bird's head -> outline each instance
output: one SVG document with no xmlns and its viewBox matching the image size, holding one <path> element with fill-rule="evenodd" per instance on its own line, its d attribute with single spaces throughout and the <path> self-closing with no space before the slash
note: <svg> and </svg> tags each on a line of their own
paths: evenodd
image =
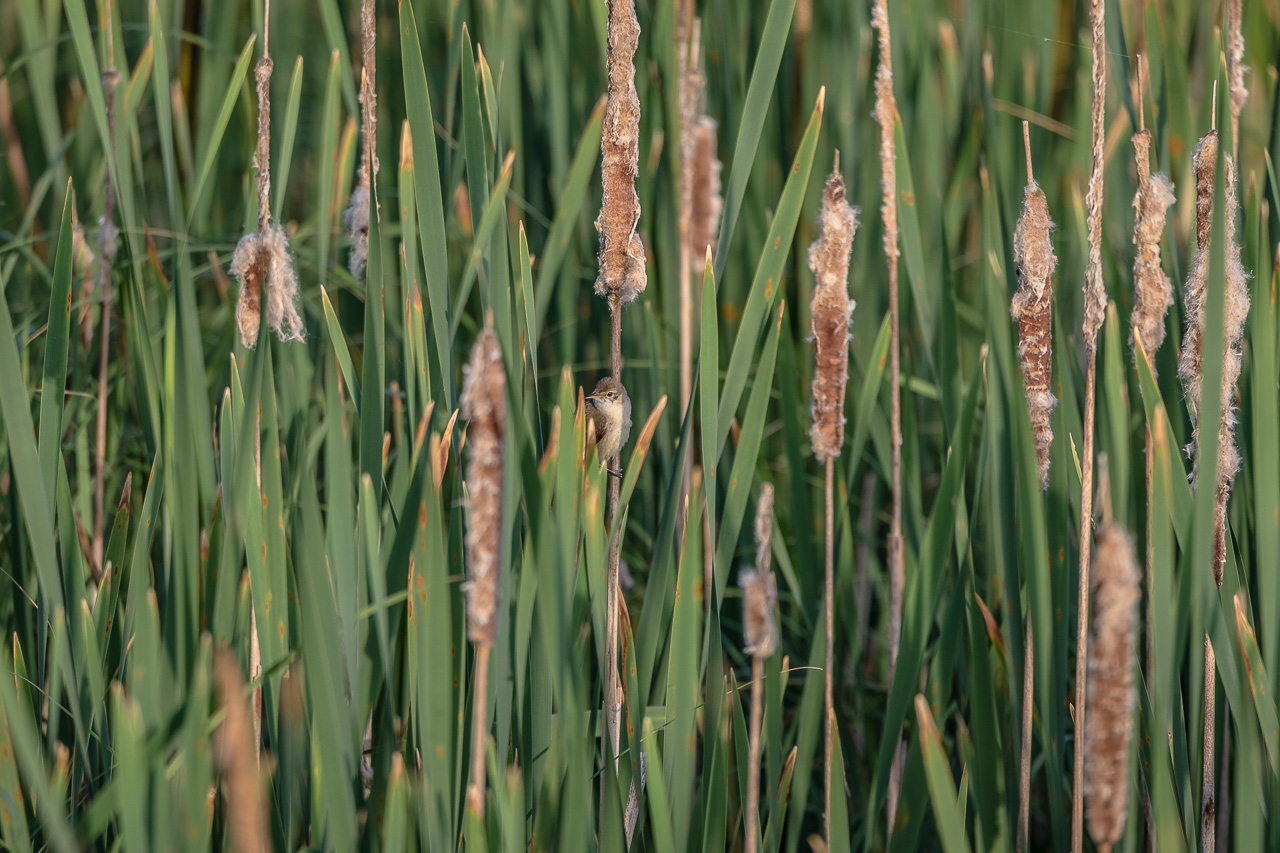
<svg viewBox="0 0 1280 853">
<path fill-rule="evenodd" d="M 610 377 L 605 377 L 600 380 L 591 394 L 586 397 L 600 411 L 611 420 L 616 416 L 620 416 L 624 421 L 629 422 L 631 405 L 626 389 L 620 382 Z"/>
</svg>

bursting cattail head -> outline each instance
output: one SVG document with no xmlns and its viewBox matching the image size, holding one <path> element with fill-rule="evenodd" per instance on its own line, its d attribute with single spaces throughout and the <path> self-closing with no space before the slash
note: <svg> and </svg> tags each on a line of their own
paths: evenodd
<svg viewBox="0 0 1280 853">
<path fill-rule="evenodd" d="M 1087 227 L 1089 249 L 1083 288 L 1083 336 L 1087 352 L 1096 352 L 1097 335 L 1106 316 L 1107 296 L 1103 279 L 1101 252 L 1101 241 L 1104 169 L 1106 61 L 1104 0 L 1090 0 L 1090 16 L 1092 39 L 1092 55 L 1091 68 L 1093 91 L 1091 117 L 1092 122 L 1091 151 L 1092 166 L 1086 195 Z"/>
<path fill-rule="evenodd" d="M 261 273 L 265 266 L 267 274 L 267 302 L 265 313 L 268 325 L 283 342 L 304 340 L 304 326 L 296 308 L 297 283 L 286 234 L 278 225 L 268 226 L 265 245 L 257 232 L 247 234 L 237 243 L 229 269 L 239 282 L 241 290 L 236 309 L 236 320 L 242 344 L 249 348 L 256 347 L 263 310 L 261 304 Z"/>
<path fill-rule="evenodd" d="M 363 281 L 368 255 L 369 216 L 369 189 L 362 176 L 358 185 L 352 192 L 348 206 L 343 216 L 343 222 L 350 241 L 348 267 L 353 277 Z"/>
<path fill-rule="evenodd" d="M 1209 244 L 1218 147 L 1218 132 L 1211 130 L 1199 140 L 1194 152 L 1193 163 L 1196 186 L 1196 242 L 1184 293 L 1186 325 L 1179 362 L 1179 376 L 1183 381 L 1192 415 L 1197 418 L 1200 406 L 1201 388 L 1203 331 L 1209 258 Z"/>
<path fill-rule="evenodd" d="M 894 128 L 897 111 L 893 85 L 890 27 L 886 0 L 875 0 L 872 10 L 872 25 L 877 30 L 879 58 L 875 80 L 875 99 L 874 116 L 878 124 L 882 185 L 882 215 L 884 230 L 883 241 L 885 254 L 891 263 L 898 258 L 898 231 L 896 201 L 896 174 Z"/>
<path fill-rule="evenodd" d="M 773 655 L 778 645 L 778 632 L 773 613 L 777 600 L 776 581 L 770 569 L 770 551 L 772 535 L 772 515 L 774 492 L 771 484 L 763 483 L 758 501 L 755 528 L 757 556 L 755 569 L 742 571 L 738 579 L 744 595 L 744 649 L 755 658 L 767 658 Z"/>
<path fill-rule="evenodd" d="M 1226 192 L 1227 242 L 1224 312 L 1225 352 L 1221 390 L 1221 407 L 1219 427 L 1218 467 L 1216 480 L 1215 527 L 1213 566 L 1215 582 L 1221 588 L 1225 566 L 1226 544 L 1226 508 L 1233 480 L 1240 467 L 1241 460 L 1234 436 L 1237 419 L 1237 387 L 1242 365 L 1242 345 L 1250 302 L 1248 283 L 1249 275 L 1244 268 L 1241 259 L 1241 251 L 1236 232 L 1236 220 L 1238 213 L 1237 180 L 1233 158 L 1227 155 L 1224 160 L 1227 181 Z"/>
<path fill-rule="evenodd" d="M 1242 30 L 1242 0 L 1228 0 L 1224 7 L 1227 19 L 1227 48 L 1228 86 L 1232 125 L 1233 150 L 1238 157 L 1239 145 L 1239 119 L 1249 93 L 1244 80 L 1250 68 L 1243 64 L 1245 46 Z"/>
<path fill-rule="evenodd" d="M 1085 758 L 1085 788 L 1089 834 L 1101 848 L 1114 844 L 1122 837 L 1127 806 L 1129 745 L 1134 704 L 1133 673 L 1136 636 L 1137 605 L 1141 597 L 1141 577 L 1131 536 L 1118 523 L 1106 522 L 1097 529 L 1090 582 L 1094 611 L 1093 628 L 1088 647 L 1088 684 L 1084 740 Z"/>
<path fill-rule="evenodd" d="M 1174 186 L 1164 174 L 1151 175 L 1149 165 L 1150 131 L 1142 130 L 1133 136 L 1138 175 L 1138 189 L 1133 203 L 1136 213 L 1133 240 L 1136 250 L 1134 264 L 1134 305 L 1131 317 L 1131 326 L 1135 335 L 1140 338 L 1154 370 L 1155 354 L 1165 338 L 1165 316 L 1173 301 L 1172 285 L 1161 265 L 1160 240 L 1164 230 L 1167 210 L 1175 201 Z"/>
<path fill-rule="evenodd" d="M 1050 238 L 1053 225 L 1044 193 L 1036 182 L 1032 181 L 1026 186 L 1023 210 L 1015 229 L 1013 245 L 1019 284 L 1011 303 L 1011 314 L 1018 321 L 1019 341 L 1018 354 L 1021 363 L 1025 392 L 1036 449 L 1042 488 L 1047 488 L 1052 438 L 1051 416 L 1057 402 L 1052 392 L 1052 277 L 1057 261 Z"/>
<path fill-rule="evenodd" d="M 473 346 L 469 363 L 464 369 L 464 381 L 460 398 L 461 414 L 469 423 L 467 438 L 468 467 L 466 476 L 468 525 L 466 535 L 467 559 L 465 584 L 468 639 L 477 646 L 491 648 L 496 641 L 499 588 L 500 545 L 502 534 L 502 518 L 506 379 L 498 339 L 492 329 L 485 328 Z"/>
<path fill-rule="evenodd" d="M 843 414 L 848 370 L 848 329 L 854 303 L 849 297 L 847 280 L 852 241 L 858 226 L 857 211 L 847 203 L 844 180 L 837 167 L 827 179 L 818 220 L 819 237 L 809 248 L 808 265 L 815 275 L 817 282 L 811 302 L 811 318 L 815 349 L 812 414 L 813 420 L 810 435 L 815 456 L 823 463 L 838 456 L 843 443 L 845 419 Z"/>
<path fill-rule="evenodd" d="M 691 181 L 692 193 L 691 205 L 690 242 L 694 268 L 700 271 L 705 248 L 714 248 L 717 238 L 723 203 L 721 192 L 721 175 L 722 165 L 717 155 L 717 122 L 704 114 L 699 117 L 694 127 L 693 157 Z"/>
<path fill-rule="evenodd" d="M 595 284 L 595 292 L 621 305 L 634 301 L 645 289 L 647 282 L 645 246 L 637 230 L 641 209 L 634 183 L 638 168 L 638 147 L 640 104 L 634 82 L 635 70 L 633 62 L 640 31 L 633 0 L 610 0 L 608 15 L 608 45 L 607 58 L 608 92 L 601 139 L 603 196 L 601 209 L 595 225 L 600 237 L 599 276 Z"/>
</svg>

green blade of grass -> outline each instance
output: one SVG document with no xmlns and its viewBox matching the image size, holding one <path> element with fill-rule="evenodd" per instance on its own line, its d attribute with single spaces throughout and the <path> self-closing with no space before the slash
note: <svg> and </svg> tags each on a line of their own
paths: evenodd
<svg viewBox="0 0 1280 853">
<path fill-rule="evenodd" d="M 824 96 L 820 94 L 791 168 L 763 250 L 760 256 L 729 361 L 719 403 L 719 418 L 716 428 L 716 460 L 722 453 L 746 383 L 758 338 L 782 291 L 781 277 L 799 217 L 813 161 L 823 116 Z M 722 244 L 728 230 L 722 226 Z M 717 281 L 721 264 L 717 263 Z"/>
<path fill-rule="evenodd" d="M 772 0 L 765 24 L 742 111 L 744 118 L 739 127 L 732 158 L 732 167 L 726 187 L 716 258 L 715 277 L 721 279 L 745 193 L 773 93 L 795 7 L 795 0 Z M 807 184 L 807 169 L 802 185 Z"/>
<path fill-rule="evenodd" d="M 72 304 L 71 295 L 72 263 L 71 215 L 75 205 L 75 193 L 68 182 L 61 218 L 49 305 L 48 322 L 45 338 L 45 355 L 40 410 L 40 465 L 50 513 L 54 513 L 54 501 L 57 485 L 57 470 L 61 457 L 61 445 Z"/>
</svg>

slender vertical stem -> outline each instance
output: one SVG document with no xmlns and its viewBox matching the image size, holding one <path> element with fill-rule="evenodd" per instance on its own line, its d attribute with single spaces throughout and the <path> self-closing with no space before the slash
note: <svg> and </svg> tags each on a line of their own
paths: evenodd
<svg viewBox="0 0 1280 853">
<path fill-rule="evenodd" d="M 1097 334 L 1105 317 L 1107 300 L 1101 261 L 1102 207 L 1104 192 L 1105 93 L 1106 85 L 1105 8 L 1104 0 L 1091 0 L 1089 11 L 1092 41 L 1091 171 L 1086 199 L 1088 240 L 1088 254 L 1084 287 L 1083 333 L 1086 355 L 1086 391 L 1083 425 L 1082 481 L 1079 531 L 1076 674 L 1072 817 L 1072 852 L 1079 853 L 1083 848 L 1084 730 L 1086 715 L 1086 666 L 1088 645 L 1089 571 L 1093 518 L 1094 437 Z"/>
<path fill-rule="evenodd" d="M 467 791 L 467 799 L 468 809 L 483 818 L 485 809 L 485 792 L 486 786 L 485 751 L 487 736 L 487 700 L 490 648 L 482 645 L 476 647 L 476 657 L 472 728 L 472 747 L 470 780 Z"/>
<path fill-rule="evenodd" d="M 618 603 L 619 590 L 618 581 L 622 533 L 620 530 L 610 541 L 606 605 L 606 656 L 605 688 L 603 700 L 603 717 L 608 729 L 609 740 L 617 769 L 619 751 L 621 694 L 617 664 L 619 624 Z M 611 325 L 610 369 L 612 377 L 620 382 L 623 363 L 621 353 L 621 304 L 618 296 L 614 294 L 609 297 Z M 608 482 L 607 527 L 612 527 L 617 514 L 620 495 L 620 479 L 606 474 Z M 620 464 L 620 455 L 611 459 L 608 466 L 616 471 Z M 609 747 L 602 744 L 607 757 Z"/>
<path fill-rule="evenodd" d="M 749 756 L 745 827 L 744 853 L 754 853 L 758 850 L 759 782 L 760 776 L 761 736 L 763 709 L 764 657 L 752 656 L 752 679 L 749 742 Z"/>
<path fill-rule="evenodd" d="M 825 613 L 824 704 L 824 819 L 826 847 L 830 850 L 830 817 L 832 793 L 833 728 L 834 714 L 834 629 L 834 481 L 835 459 L 828 459 L 826 463 L 825 490 L 825 561 L 824 584 Z"/>
<path fill-rule="evenodd" d="M 1072 847 L 1073 853 L 1079 853 L 1083 846 L 1084 738 L 1086 691 L 1086 670 L 1088 642 L 1089 590 L 1088 585 L 1092 532 L 1094 467 L 1093 462 L 1096 366 L 1096 351 L 1091 349 L 1087 351 L 1085 408 L 1083 431 L 1081 503 L 1079 540 L 1079 569 L 1077 605 L 1077 643 L 1075 697 L 1075 731 L 1073 772 Z"/>
<path fill-rule="evenodd" d="M 1033 687 L 1034 683 L 1034 644 L 1031 620 L 1028 615 L 1025 624 L 1025 641 L 1022 703 L 1018 825 L 1017 832 L 1017 853 L 1027 853 L 1029 840 L 1029 818 L 1031 767 Z"/>
<path fill-rule="evenodd" d="M 104 548 L 104 510 L 108 372 L 110 351 L 110 327 L 112 299 L 110 277 L 112 263 L 116 253 L 115 228 L 113 221 L 115 201 L 115 189 L 111 169 L 107 168 L 103 215 L 99 235 L 98 297 L 100 304 L 100 317 L 98 389 L 95 431 L 95 469 L 92 556 L 93 571 L 101 573 Z M 106 68 L 102 76 L 108 132 L 108 159 L 115 161 L 115 93 L 120 76 L 115 67 L 111 0 L 107 0 L 105 7 L 105 26 L 107 45 Z"/>
<path fill-rule="evenodd" d="M 1214 795 L 1214 765 L 1216 686 L 1216 670 L 1214 649 L 1207 633 L 1204 642 L 1204 704 L 1201 812 L 1201 853 L 1213 853 L 1215 846 L 1215 827 L 1216 811 Z"/>
</svg>

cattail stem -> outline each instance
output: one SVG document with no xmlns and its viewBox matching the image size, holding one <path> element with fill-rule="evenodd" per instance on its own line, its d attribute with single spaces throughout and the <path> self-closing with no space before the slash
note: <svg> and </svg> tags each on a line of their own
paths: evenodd
<svg viewBox="0 0 1280 853">
<path fill-rule="evenodd" d="M 607 726 L 616 771 L 619 763 L 620 746 L 621 692 L 617 661 L 619 634 L 619 575 L 620 551 L 622 535 L 620 530 L 610 541 L 606 605 L 606 661 L 604 706 L 604 719 Z M 617 297 L 613 295 L 610 299 L 611 335 L 610 361 L 611 375 L 620 382 L 622 370 L 621 341 L 621 306 Z M 611 529 L 616 518 L 620 499 L 620 478 L 608 475 L 607 529 Z M 609 467 L 616 470 L 620 467 L 620 454 L 609 461 Z"/>
<path fill-rule="evenodd" d="M 1091 119 L 1092 166 L 1086 199 L 1089 252 L 1085 278 L 1083 331 L 1086 359 L 1086 388 L 1083 427 L 1082 477 L 1079 540 L 1075 714 L 1076 731 L 1073 770 L 1072 831 L 1072 853 L 1080 853 L 1083 848 L 1084 786 L 1084 742 L 1086 706 L 1086 668 L 1088 652 L 1089 560 L 1093 521 L 1094 437 L 1097 335 L 1106 314 L 1106 294 L 1101 267 L 1101 220 L 1103 196 L 1106 66 L 1104 0 L 1091 0 L 1089 12 L 1092 38 L 1091 76 L 1093 85 Z"/>
<path fill-rule="evenodd" d="M 1017 838 L 1017 853 L 1027 853 L 1029 841 L 1029 824 L 1033 704 L 1034 666 L 1034 653 L 1032 624 L 1029 612 L 1025 622 L 1025 642 L 1022 699 L 1020 767 L 1019 782 L 1019 804 Z"/>
<path fill-rule="evenodd" d="M 1216 813 L 1214 785 L 1215 712 L 1216 708 L 1216 666 L 1214 649 L 1207 633 L 1204 640 L 1204 693 L 1203 716 L 1203 747 L 1201 813 L 1201 853 L 1213 853 L 1215 846 L 1215 829 Z"/>
<path fill-rule="evenodd" d="M 872 11 L 872 24 L 877 31 L 879 56 L 875 85 L 876 93 L 875 117 L 879 127 L 882 203 L 883 243 L 888 269 L 890 328 L 890 443 L 891 455 L 890 478 L 890 530 L 887 548 L 890 587 L 889 644 L 889 668 L 892 679 L 899 653 L 905 578 L 902 527 L 901 445 L 902 441 L 900 339 L 900 318 L 898 288 L 898 237 L 896 195 L 896 171 L 894 134 L 897 109 L 893 89 L 890 25 L 886 0 L 875 0 Z M 887 797 L 887 837 L 892 835 L 902 775 L 902 751 L 892 768 Z"/>
<path fill-rule="evenodd" d="M 834 491 L 835 459 L 828 459 L 825 468 L 825 536 L 824 566 L 825 634 L 824 680 L 824 819 L 825 833 L 829 845 L 832 789 L 833 732 L 834 710 Z"/>
<path fill-rule="evenodd" d="M 634 180 L 638 169 L 640 104 L 634 81 L 634 56 L 641 33 L 633 0 L 608 0 L 607 68 L 608 90 L 601 141 L 602 181 L 602 204 L 595 225 L 600 237 L 599 272 L 594 291 L 607 299 L 610 313 L 610 372 L 620 383 L 623 366 L 621 313 L 624 305 L 636 299 L 647 285 L 645 248 L 637 230 L 641 210 Z M 622 531 L 617 532 L 610 545 L 606 601 L 606 652 L 602 714 L 609 735 L 602 738 L 602 755 L 608 756 L 611 739 L 616 772 L 622 695 L 617 668 L 618 648 L 618 577 Z M 610 475 L 606 524 L 612 525 L 617 515 L 621 483 Z M 601 777 L 601 820 L 603 825 L 605 778 Z"/>
<path fill-rule="evenodd" d="M 845 423 L 844 410 L 847 383 L 849 338 L 848 329 L 854 304 L 848 295 L 848 270 L 852 241 L 858 225 L 856 211 L 847 203 L 845 183 L 839 169 L 839 154 L 836 150 L 832 172 L 826 180 L 818 223 L 820 237 L 810 246 L 807 261 L 817 280 L 811 303 L 811 320 L 814 343 L 814 362 L 811 443 L 816 458 L 825 463 L 825 550 L 824 573 L 825 623 L 824 705 L 824 817 L 829 845 L 834 706 L 834 493 L 835 461 L 842 449 Z"/>
<path fill-rule="evenodd" d="M 491 649 L 486 646 L 481 646 L 476 649 L 474 696 L 473 700 L 471 774 L 467 792 L 468 809 L 483 819 L 485 808 L 486 773 L 485 760 L 485 750 L 487 738 L 487 712 L 488 672 Z"/>
<path fill-rule="evenodd" d="M 99 265 L 97 286 L 100 309 L 98 388 L 95 428 L 95 468 L 93 534 L 91 557 L 93 572 L 101 572 L 104 552 L 106 439 L 108 370 L 110 357 L 110 329 L 112 298 L 110 276 L 116 250 L 116 228 L 114 224 L 115 188 L 111 168 L 107 168 L 104 195 L 104 208 L 98 238 Z M 107 63 L 102 78 L 108 133 L 108 158 L 115 160 L 115 95 L 120 76 L 114 63 L 112 0 L 104 3 L 105 17 L 104 24 L 107 42 Z"/>
<path fill-rule="evenodd" d="M 755 853 L 758 849 L 759 790 L 763 707 L 764 657 L 752 656 L 752 679 L 749 742 L 748 784 L 747 788 L 744 850 L 748 853 Z"/>
<path fill-rule="evenodd" d="M 753 853 L 758 849 L 759 785 L 765 661 L 776 652 L 779 642 L 778 630 L 773 614 L 777 596 L 775 582 L 770 570 L 774 492 L 773 485 L 765 481 L 761 486 L 755 521 L 755 534 L 757 549 L 755 571 L 744 571 L 740 576 L 743 598 L 744 649 L 752 656 L 752 681 L 750 719 L 748 780 L 745 810 L 745 851 Z M 832 470 L 833 463 L 828 462 L 828 472 Z"/>
</svg>

